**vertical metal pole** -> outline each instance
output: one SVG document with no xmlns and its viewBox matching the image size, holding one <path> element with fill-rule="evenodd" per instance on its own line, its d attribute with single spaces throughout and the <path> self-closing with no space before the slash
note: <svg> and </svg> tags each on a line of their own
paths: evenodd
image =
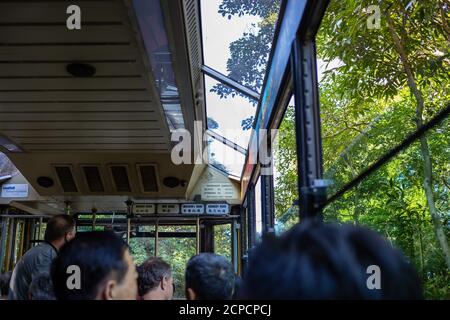
<svg viewBox="0 0 450 320">
<path fill-rule="evenodd" d="M 12 240 L 13 228 L 13 218 L 8 218 L 8 232 L 5 250 L 5 264 L 4 271 L 7 272 L 11 269 L 9 269 L 10 263 L 10 257 Z"/>
<path fill-rule="evenodd" d="M 300 213 L 301 220 L 309 218 L 321 218 L 321 214 L 317 211 L 322 202 L 326 200 L 326 191 L 323 186 L 322 173 L 322 153 L 320 120 L 319 99 L 316 59 L 316 49 L 314 39 L 303 40 L 297 39 L 294 43 L 291 58 L 291 62 L 294 79 L 295 110 L 296 124 L 296 137 L 298 165 L 298 181 Z"/>
<path fill-rule="evenodd" d="M 200 235 L 199 242 L 200 248 L 199 252 L 214 252 L 214 225 L 206 221 L 202 221 L 204 222 L 200 225 Z"/>
<path fill-rule="evenodd" d="M 5 271 L 3 267 L 4 265 L 6 249 L 7 233 L 8 232 L 7 227 L 7 219 L 6 217 L 2 217 L 1 220 L 1 230 L 0 251 L 0 273 L 4 271 Z"/>
<path fill-rule="evenodd" d="M 274 198 L 274 192 L 273 175 L 262 175 L 261 178 L 261 195 L 263 203 L 261 207 L 262 211 L 262 221 L 263 233 L 269 233 L 274 232 L 275 217 Z"/>
<path fill-rule="evenodd" d="M 247 197 L 244 201 L 244 205 L 240 207 L 240 230 L 239 234 L 240 238 L 240 275 L 243 275 L 243 273 L 245 269 L 247 257 L 248 244 L 247 237 L 248 239 L 247 217 L 247 211 L 246 207 L 248 206 L 248 201 Z"/>
<path fill-rule="evenodd" d="M 159 219 L 156 220 L 155 229 L 155 235 L 154 240 L 155 238 L 154 251 L 154 256 L 157 257 L 158 255 L 158 249 L 159 233 Z"/>
<path fill-rule="evenodd" d="M 133 204 L 133 201 L 129 200 L 128 199 L 125 203 L 127 207 L 127 229 L 126 240 L 128 245 L 130 241 L 131 225 L 131 217 L 133 216 L 133 212 L 132 208 Z"/>
<path fill-rule="evenodd" d="M 31 245 L 32 247 L 35 242 L 34 241 L 38 239 L 37 233 L 38 231 L 38 227 L 39 225 L 37 220 L 35 219 L 33 219 L 33 234 L 32 239 L 33 241 Z"/>
<path fill-rule="evenodd" d="M 16 228 L 15 224 L 16 224 L 15 218 L 10 218 L 9 233 L 8 241 L 7 250 L 6 264 L 5 271 L 9 271 L 12 269 L 13 265 L 15 242 L 15 232 Z"/>
<path fill-rule="evenodd" d="M 97 210 L 95 209 L 90 210 L 92 211 L 92 231 L 95 231 L 96 225 L 96 214 Z M 128 244 L 128 241 L 127 242 Z"/>
<path fill-rule="evenodd" d="M 273 170 L 273 157 L 272 138 L 272 131 L 262 132 L 263 146 L 263 152 L 260 152 L 260 158 L 261 168 L 260 172 L 261 186 L 261 199 L 256 199 L 256 201 L 262 201 L 261 206 L 262 235 L 263 234 L 274 231 L 274 210 L 275 212 L 274 202 Z"/>
<path fill-rule="evenodd" d="M 42 240 L 41 237 L 41 231 L 43 220 L 42 216 L 41 218 L 40 216 L 39 220 L 38 235 L 37 240 Z"/>
<path fill-rule="evenodd" d="M 196 254 L 199 254 L 200 252 L 200 220 L 198 216 L 196 219 Z"/>
<path fill-rule="evenodd" d="M 240 270 L 239 269 L 239 240 L 238 231 L 239 225 L 236 220 L 237 219 L 233 219 L 230 228 L 231 226 L 231 236 L 232 256 L 232 263 L 234 268 L 235 274 L 239 274 Z"/>
<path fill-rule="evenodd" d="M 255 186 L 253 183 L 250 187 L 247 195 L 248 199 L 247 204 L 248 204 L 247 208 L 248 234 L 248 249 L 250 249 L 255 245 L 256 241 L 256 214 L 255 193 Z"/>
<path fill-rule="evenodd" d="M 130 241 L 131 225 L 131 218 L 129 217 L 127 217 L 127 226 L 126 241 L 128 245 Z"/>
</svg>

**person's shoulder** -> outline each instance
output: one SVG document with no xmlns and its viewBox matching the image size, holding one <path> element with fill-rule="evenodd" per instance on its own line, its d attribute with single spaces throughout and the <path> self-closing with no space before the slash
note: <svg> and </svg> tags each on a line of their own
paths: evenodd
<svg viewBox="0 0 450 320">
<path fill-rule="evenodd" d="M 35 260 L 38 259 L 43 256 L 52 256 L 54 255 L 53 251 L 54 251 L 53 247 L 47 243 L 43 242 L 33 247 L 26 252 L 23 257 L 23 260 L 27 261 L 31 260 Z"/>
<path fill-rule="evenodd" d="M 40 255 L 49 256 L 47 257 L 52 257 L 56 256 L 57 253 L 55 248 L 50 244 L 46 242 L 42 242 L 35 248 L 38 248 Z"/>
</svg>

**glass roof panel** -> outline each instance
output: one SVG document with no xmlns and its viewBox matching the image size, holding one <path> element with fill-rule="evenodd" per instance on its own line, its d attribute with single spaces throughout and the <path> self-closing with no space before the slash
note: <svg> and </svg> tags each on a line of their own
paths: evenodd
<svg viewBox="0 0 450 320">
<path fill-rule="evenodd" d="M 230 95 L 226 97 L 220 95 L 213 91 L 213 89 L 219 82 L 205 75 L 206 107 L 208 122 L 208 129 L 219 134 L 234 143 L 246 149 L 249 142 L 253 120 L 256 110 L 256 104 L 251 103 L 250 101 L 236 94 L 235 91 L 228 87 L 227 88 L 234 92 L 234 96 Z"/>
<path fill-rule="evenodd" d="M 201 0 L 201 11 L 204 64 L 216 70 L 234 80 L 260 93 L 263 84 L 266 67 L 271 48 L 281 0 L 243 1 L 221 0 Z"/>
<path fill-rule="evenodd" d="M 159 93 L 162 106 L 164 110 L 167 122 L 170 130 L 180 129 L 185 127 L 184 122 L 175 75 L 173 70 L 172 59 L 159 0 L 133 0 L 134 8 L 138 19 L 141 32 L 144 40 L 144 44 L 147 52 L 154 77 L 157 89 Z"/>
<path fill-rule="evenodd" d="M 245 155 L 229 147 L 221 142 L 209 137 L 208 140 L 208 146 L 209 164 L 218 169 L 230 175 L 240 178 L 241 176 L 245 160 Z"/>
</svg>

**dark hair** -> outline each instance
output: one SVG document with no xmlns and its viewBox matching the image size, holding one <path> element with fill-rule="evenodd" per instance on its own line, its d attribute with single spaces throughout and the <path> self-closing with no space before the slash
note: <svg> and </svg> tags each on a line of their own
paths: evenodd
<svg viewBox="0 0 450 320">
<path fill-rule="evenodd" d="M 124 259 L 124 254 L 128 247 L 124 241 L 112 232 L 97 232 L 86 232 L 78 233 L 75 239 L 66 244 L 62 249 L 52 265 L 51 273 L 56 297 L 60 300 L 92 300 L 97 296 L 100 284 L 109 276 L 114 277 L 119 283 L 122 282 L 128 269 L 127 263 Z M 72 274 L 67 273 L 67 268 L 72 265 L 78 266 L 81 274 L 81 289 L 69 289 L 66 283 L 68 279 Z"/>
<path fill-rule="evenodd" d="M 48 242 L 60 239 L 64 237 L 68 233 L 74 229 L 75 225 L 75 221 L 72 216 L 65 214 L 60 214 L 52 217 L 47 223 L 44 238 L 44 240 Z"/>
<path fill-rule="evenodd" d="M 262 243 L 250 253 L 249 267 L 243 279 L 242 298 L 249 299 L 407 299 L 422 299 L 421 286 L 417 274 L 414 269 L 405 259 L 402 254 L 376 233 L 370 230 L 350 225 L 325 224 L 314 222 L 305 222 L 295 226 L 285 234 L 278 238 L 272 237 L 264 239 Z M 379 266 L 381 287 L 370 289 L 368 283 L 373 284 L 372 277 L 376 272 L 370 270 L 369 266 Z"/>
<path fill-rule="evenodd" d="M 224 257 L 213 253 L 212 253 L 201 253 L 201 254 L 194 256 L 188 261 L 185 274 L 186 288 L 190 288 L 196 293 L 198 300 L 227 300 L 232 298 L 233 291 L 235 283 L 235 277 L 231 263 Z"/>
<path fill-rule="evenodd" d="M 4 273 L 0 274 L 0 296 L 7 296 L 9 292 L 9 287 L 12 274 L 12 272 L 11 271 Z"/>
<path fill-rule="evenodd" d="M 158 257 L 149 259 L 137 267 L 138 277 L 138 292 L 141 297 L 156 287 L 164 277 L 171 275 L 171 270 L 170 265 L 160 258 Z"/>
<path fill-rule="evenodd" d="M 54 294 L 53 285 L 49 272 L 43 272 L 33 276 L 29 289 L 29 292 L 33 300 L 57 300 Z"/>
</svg>

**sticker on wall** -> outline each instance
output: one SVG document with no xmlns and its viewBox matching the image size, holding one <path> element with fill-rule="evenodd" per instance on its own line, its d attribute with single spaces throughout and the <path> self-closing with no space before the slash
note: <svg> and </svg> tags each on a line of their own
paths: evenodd
<svg viewBox="0 0 450 320">
<path fill-rule="evenodd" d="M 1 193 L 1 197 L 6 198 L 24 198 L 28 197 L 28 184 L 3 184 L 2 187 Z"/>
</svg>

